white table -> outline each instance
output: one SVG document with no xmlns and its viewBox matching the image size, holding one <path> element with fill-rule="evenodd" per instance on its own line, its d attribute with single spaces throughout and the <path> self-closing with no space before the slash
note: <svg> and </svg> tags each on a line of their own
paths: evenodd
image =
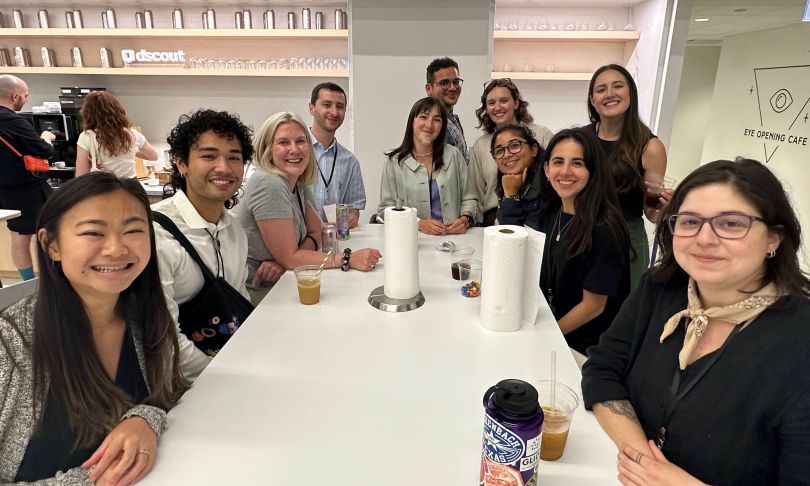
<svg viewBox="0 0 810 486">
<path fill-rule="evenodd" d="M 558 351 L 558 378 L 580 392 L 580 373 L 547 306 L 543 305 L 537 324 L 508 334 L 484 330 L 478 322 L 480 300 L 462 297 L 450 275 L 448 254 L 435 250 L 442 237 L 419 236 L 420 281 L 426 303 L 418 310 L 397 314 L 381 312 L 367 304 L 368 292 L 383 283 L 384 257 L 374 272 L 328 270 L 323 273 L 321 303 L 309 307 L 299 304 L 294 276 L 287 273 L 169 415 L 169 429 L 160 440 L 156 465 L 143 484 L 378 485 L 413 485 L 470 486 L 478 482 L 483 424 L 483 393 L 504 378 L 547 379 L 551 348 Z M 541 483 L 547 485 L 616 484 L 616 450 L 590 413 L 580 406 L 575 415 L 566 452 L 559 462 L 540 462 Z M 356 249 L 375 245 L 384 253 L 381 225 L 366 225 L 340 246 Z M 470 234 L 449 239 L 476 247 L 481 256 L 483 230 L 475 229 Z"/>
</svg>

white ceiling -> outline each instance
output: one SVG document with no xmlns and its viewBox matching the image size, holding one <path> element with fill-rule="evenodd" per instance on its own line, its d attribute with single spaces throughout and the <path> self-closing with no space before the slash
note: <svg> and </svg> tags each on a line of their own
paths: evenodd
<svg viewBox="0 0 810 486">
<path fill-rule="evenodd" d="M 800 23 L 806 6 L 806 0 L 693 0 L 693 5 L 688 39 L 691 45 L 702 44 L 716 44 L 721 42 L 724 37 L 793 24 Z M 708 22 L 695 22 L 694 18 L 710 18 Z"/>
</svg>

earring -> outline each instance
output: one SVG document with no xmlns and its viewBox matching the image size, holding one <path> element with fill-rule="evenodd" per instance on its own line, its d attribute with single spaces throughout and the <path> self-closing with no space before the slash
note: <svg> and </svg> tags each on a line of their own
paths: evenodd
<svg viewBox="0 0 810 486">
<path fill-rule="evenodd" d="M 775 257 L 776 253 L 776 250 L 771 250 L 767 252 L 766 255 L 767 258 L 771 258 Z"/>
</svg>

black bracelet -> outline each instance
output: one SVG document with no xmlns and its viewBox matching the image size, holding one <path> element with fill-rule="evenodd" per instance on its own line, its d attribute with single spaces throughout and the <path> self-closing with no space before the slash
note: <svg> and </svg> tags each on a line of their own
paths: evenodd
<svg viewBox="0 0 810 486">
<path fill-rule="evenodd" d="M 345 272 L 349 271 L 350 268 L 349 263 L 351 253 L 351 249 L 349 248 L 345 248 L 341 259 L 341 270 Z"/>
<path fill-rule="evenodd" d="M 307 238 L 308 239 L 312 241 L 314 246 L 314 251 L 315 251 L 319 250 L 317 241 L 311 235 L 307 235 L 305 239 L 305 242 Z"/>
</svg>

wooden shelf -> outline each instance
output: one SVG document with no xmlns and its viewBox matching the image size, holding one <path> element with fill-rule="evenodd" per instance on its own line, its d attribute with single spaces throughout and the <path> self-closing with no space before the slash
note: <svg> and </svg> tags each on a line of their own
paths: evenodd
<svg viewBox="0 0 810 486">
<path fill-rule="evenodd" d="M 528 80 L 551 81 L 590 81 L 593 73 L 549 72 L 492 72 L 492 78 L 509 78 L 513 80 Z"/>
<path fill-rule="evenodd" d="M 313 39 L 318 40 L 348 40 L 348 30 L 320 29 L 192 29 L 134 29 L 128 28 L 110 29 L 88 28 L 77 29 L 57 28 L 25 28 L 21 29 L 3 28 L 0 32 L 0 38 L 64 38 L 79 39 L 116 38 L 187 38 L 224 39 L 299 40 Z"/>
<path fill-rule="evenodd" d="M 640 31 L 494 31 L 493 35 L 494 41 L 503 40 L 530 41 L 566 41 L 623 42 L 637 41 L 640 37 Z"/>
<path fill-rule="evenodd" d="M 4 67 L 3 72 L 10 74 L 59 74 L 82 75 L 115 75 L 138 76 L 215 76 L 238 77 L 315 77 L 348 78 L 348 70 L 318 70 L 312 69 L 300 70 L 271 70 L 221 69 L 214 70 L 206 69 L 168 68 L 164 67 L 158 68 L 149 67 L 137 68 L 103 68 L 85 67 L 81 68 L 67 67 Z"/>
</svg>

